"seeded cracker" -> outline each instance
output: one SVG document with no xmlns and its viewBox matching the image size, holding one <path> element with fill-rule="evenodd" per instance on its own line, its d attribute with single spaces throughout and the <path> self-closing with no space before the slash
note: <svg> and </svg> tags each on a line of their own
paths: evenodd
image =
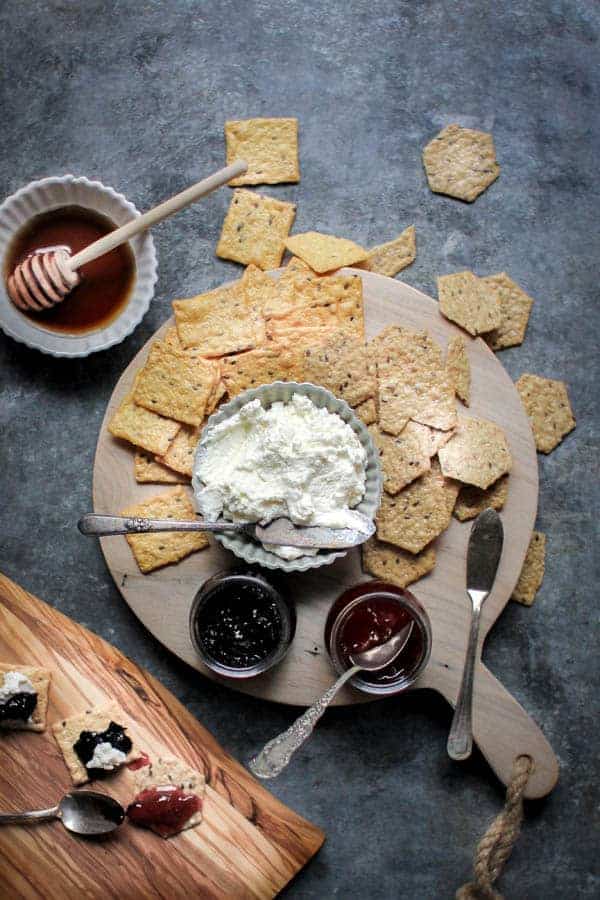
<svg viewBox="0 0 600 900">
<path fill-rule="evenodd" d="M 245 390 L 276 381 L 302 381 L 304 376 L 303 357 L 298 348 L 282 345 L 276 347 L 249 351 L 245 353 L 225 358 L 223 362 L 223 378 L 229 397 L 233 397 Z"/>
<path fill-rule="evenodd" d="M 194 552 L 208 546 L 209 542 L 204 533 L 167 532 L 155 534 L 125 535 L 140 569 L 143 575 L 169 564 L 177 562 Z M 120 515 L 164 519 L 196 520 L 196 516 L 193 505 L 183 487 L 179 487 L 135 505 L 129 507 L 122 511 Z"/>
<path fill-rule="evenodd" d="M 371 398 L 358 405 L 354 409 L 354 411 L 358 417 L 362 420 L 365 425 L 369 425 L 375 423 L 377 420 L 377 410 L 375 400 Z"/>
<path fill-rule="evenodd" d="M 545 554 L 546 536 L 542 533 L 534 531 L 528 548 L 517 585 L 511 598 L 529 607 L 533 604 L 537 592 L 543 581 L 545 564 Z"/>
<path fill-rule="evenodd" d="M 134 399 L 137 404 L 162 415 L 190 425 L 199 425 L 204 419 L 207 403 L 213 389 L 215 380 L 215 368 L 210 361 L 199 358 L 190 358 L 180 354 L 171 352 L 165 345 L 157 341 L 152 346 L 146 363 L 138 376 L 134 391 Z"/>
<path fill-rule="evenodd" d="M 416 581 L 428 573 L 434 568 L 436 559 L 435 551 L 432 546 L 426 547 L 421 553 L 413 554 L 402 550 L 389 544 L 384 543 L 372 537 L 362 547 L 362 565 L 364 571 L 388 582 L 403 588 Z"/>
<path fill-rule="evenodd" d="M 462 401 L 465 405 L 469 406 L 471 379 L 470 366 L 464 339 L 460 335 L 456 335 L 449 341 L 447 353 L 446 364 L 450 378 L 454 387 L 456 394 Z"/>
<path fill-rule="evenodd" d="M 135 781 L 137 793 L 152 788 L 157 788 L 174 785 L 184 792 L 196 794 L 202 800 L 205 793 L 206 784 L 204 775 L 197 771 L 181 760 L 173 757 L 164 758 L 159 757 L 156 761 L 152 761 L 150 765 L 142 768 L 136 772 Z M 182 826 L 181 831 L 200 824 L 203 817 L 202 807 L 198 812 L 194 813 Z"/>
<path fill-rule="evenodd" d="M 317 273 L 325 273 L 346 266 L 351 266 L 356 263 L 363 262 L 367 259 L 368 255 L 367 251 L 352 241 L 317 232 L 307 232 L 300 234 L 294 235 L 286 240 L 286 246 L 289 251 L 302 259 Z"/>
<path fill-rule="evenodd" d="M 49 691 L 52 674 L 49 670 L 39 667 L 24 665 L 17 663 L 6 663 L 0 662 L 0 686 L 2 686 L 5 673 L 16 670 L 28 678 L 36 692 L 37 696 L 36 706 L 30 717 L 30 721 L 12 720 L 5 720 L 0 722 L 0 729 L 21 730 L 40 732 L 45 731 Z"/>
<path fill-rule="evenodd" d="M 373 374 L 369 372 L 367 361 L 367 351 L 364 342 L 343 331 L 337 331 L 324 344 L 305 351 L 305 377 L 307 381 L 322 386 L 329 390 L 336 396 L 346 401 L 349 405 L 354 406 L 373 396 L 376 390 L 376 382 Z"/>
<path fill-rule="evenodd" d="M 278 281 L 264 272 L 256 265 L 250 264 L 244 271 L 240 283 L 246 302 L 254 315 L 258 315 L 262 318 L 264 314 L 265 307 L 270 303 L 277 294 L 278 290 Z"/>
<path fill-rule="evenodd" d="M 164 456 L 158 459 L 158 462 L 163 464 L 175 471 L 191 478 L 195 454 L 199 439 L 201 428 L 184 425 L 169 446 L 167 451 Z"/>
<path fill-rule="evenodd" d="M 134 470 L 135 480 L 139 483 L 160 483 L 183 484 L 190 480 L 186 477 L 157 461 L 152 454 L 149 454 L 144 451 L 139 451 L 135 453 L 134 466 Z"/>
<path fill-rule="evenodd" d="M 265 339 L 264 322 L 247 299 L 242 282 L 238 282 L 232 285 L 225 286 L 189 299 L 172 301 L 178 335 L 184 348 L 195 347 L 205 356 L 213 357 L 250 349 L 263 343 Z"/>
<path fill-rule="evenodd" d="M 279 267 L 285 250 L 285 243 L 295 216 L 296 205 L 257 194 L 250 190 L 234 190 L 230 206 L 224 222 L 219 242 L 216 251 L 217 256 L 245 264 L 254 264 L 265 270 Z"/>
<path fill-rule="evenodd" d="M 369 249 L 367 260 L 359 265 L 368 270 L 385 276 L 393 277 L 415 261 L 416 253 L 415 226 L 409 226 L 395 239 Z"/>
<path fill-rule="evenodd" d="M 87 770 L 75 752 L 73 746 L 79 738 L 82 731 L 104 731 L 112 721 L 124 728 L 128 736 L 132 741 L 132 748 L 127 755 L 123 765 L 140 757 L 136 744 L 127 726 L 127 718 L 116 702 L 111 702 L 102 706 L 90 708 L 83 713 L 53 723 L 52 730 L 56 741 L 62 753 L 73 782 L 77 786 L 87 783 L 90 779 Z"/>
<path fill-rule="evenodd" d="M 473 418 L 460 418 L 452 439 L 440 449 L 438 454 L 442 471 L 445 476 L 485 489 L 495 482 L 503 475 L 510 471 L 512 464 L 511 456 L 504 433 L 499 426 L 486 420 Z"/>
<path fill-rule="evenodd" d="M 531 424 L 537 450 L 548 454 L 562 441 L 563 437 L 575 428 L 576 424 L 571 408 L 565 383 L 529 374 L 523 374 L 516 383 L 516 387 Z"/>
<path fill-rule="evenodd" d="M 415 332 L 395 326 L 389 326 L 369 343 L 369 351 L 376 360 L 379 386 L 379 426 L 389 434 L 399 434 L 410 419 L 441 430 L 446 431 L 454 427 L 457 417 L 453 388 L 442 360 L 441 350 L 426 332 Z"/>
<path fill-rule="evenodd" d="M 437 281 L 440 312 L 448 319 L 457 323 L 473 336 L 491 331 L 501 325 L 502 317 L 500 305 L 497 297 L 482 287 L 480 280 L 469 270 L 449 275 L 438 277 Z"/>
<path fill-rule="evenodd" d="M 501 321 L 499 326 L 492 331 L 485 335 L 485 340 L 494 351 L 522 344 L 524 339 L 531 309 L 534 301 L 504 272 L 479 279 L 479 283 L 483 287 L 484 291 L 497 300 L 501 313 Z"/>
<path fill-rule="evenodd" d="M 430 470 L 431 466 L 429 451 L 429 429 L 425 426 L 409 421 L 402 432 L 398 436 L 393 436 L 380 431 L 376 425 L 369 426 L 369 430 L 376 446 L 379 450 L 384 481 L 384 489 L 389 494 L 396 494 L 403 488 L 421 475 Z"/>
<path fill-rule="evenodd" d="M 376 518 L 377 537 L 381 540 L 416 554 L 447 528 L 450 522 L 459 487 L 458 483 L 444 477 L 436 460 L 434 460 L 431 469 L 395 496 L 391 496 L 384 491 L 381 505 Z"/>
<path fill-rule="evenodd" d="M 226 152 L 228 165 L 239 159 L 247 160 L 248 171 L 228 183 L 232 186 L 256 184 L 293 183 L 299 182 L 300 176 L 298 154 L 298 123 L 296 118 L 259 118 L 243 120 L 230 120 L 225 123 Z"/>
<path fill-rule="evenodd" d="M 115 437 L 123 439 L 151 453 L 159 455 L 166 452 L 170 442 L 175 436 L 181 427 L 180 423 L 147 410 L 135 403 L 132 392 L 124 399 L 108 424 L 108 429 Z"/>
<path fill-rule="evenodd" d="M 503 508 L 508 492 L 509 475 L 504 475 L 488 488 L 483 489 L 470 485 L 462 485 L 454 510 L 454 515 L 460 522 L 472 519 L 488 508 L 499 510 Z"/>
<path fill-rule="evenodd" d="M 426 145 L 423 152 L 423 161 L 430 189 L 434 192 L 444 194 L 471 202 L 491 184 L 500 175 L 500 168 L 496 160 L 493 138 L 490 134 L 452 124 L 443 129 L 435 138 Z"/>
</svg>

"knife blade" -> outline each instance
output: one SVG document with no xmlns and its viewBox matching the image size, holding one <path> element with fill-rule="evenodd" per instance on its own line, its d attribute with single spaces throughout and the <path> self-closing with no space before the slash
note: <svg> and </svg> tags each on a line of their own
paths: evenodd
<svg viewBox="0 0 600 900">
<path fill-rule="evenodd" d="M 477 591 L 487 594 L 491 591 L 497 572 L 503 548 L 503 528 L 501 519 L 496 511 L 490 508 L 483 511 L 477 518 L 471 530 L 467 554 L 467 591 Z"/>
</svg>

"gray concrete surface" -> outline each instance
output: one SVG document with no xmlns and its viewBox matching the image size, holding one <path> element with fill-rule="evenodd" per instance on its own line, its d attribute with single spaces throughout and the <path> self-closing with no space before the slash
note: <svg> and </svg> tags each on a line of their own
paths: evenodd
<svg viewBox="0 0 600 900">
<path fill-rule="evenodd" d="M 552 455 L 540 459 L 541 488 L 538 527 L 549 534 L 545 583 L 532 610 L 511 604 L 489 637 L 486 662 L 540 723 L 561 760 L 561 782 L 549 800 L 529 806 L 524 831 L 500 885 L 508 898 L 590 898 L 599 896 L 597 787 L 598 705 L 597 597 L 598 403 L 599 119 L 598 115 L 600 7 L 584 0 L 426 2 L 249 0 L 219 2 L 26 2 L 0 5 L 1 44 L 0 197 L 39 176 L 71 172 L 99 178 L 122 191 L 143 210 L 209 172 L 223 160 L 223 122 L 230 117 L 294 115 L 300 119 L 302 182 L 297 186 L 270 186 L 267 193 L 299 202 L 296 230 L 322 229 L 368 244 L 388 239 L 411 222 L 417 226 L 418 259 L 403 275 L 407 283 L 434 294 L 435 275 L 469 266 L 481 275 L 506 269 L 536 300 L 524 346 L 501 354 L 512 377 L 527 371 L 567 380 L 579 427 Z M 111 581 L 96 543 L 79 538 L 74 521 L 90 507 L 92 455 L 105 406 L 121 370 L 169 313 L 169 300 L 215 286 L 238 270 L 213 255 L 229 194 L 224 191 L 155 230 L 161 273 L 151 310 L 136 332 L 118 348 L 82 361 L 57 361 L 1 337 L 0 566 L 8 575 L 109 640 L 159 677 L 236 757 L 243 759 L 291 720 L 292 710 L 249 699 L 207 682 L 166 653 L 136 622 Z M 272 788 L 280 798 L 326 829 L 328 840 L 320 854 L 285 893 L 291 898 L 449 898 L 468 876 L 474 844 L 502 801 L 501 789 L 477 753 L 466 765 L 451 764 L 444 752 L 451 711 L 437 697 L 421 694 L 328 714 L 311 746 Z M 492 130 L 503 174 L 472 206 L 429 193 L 420 162 L 421 147 L 445 124 L 453 122 Z"/>
</svg>

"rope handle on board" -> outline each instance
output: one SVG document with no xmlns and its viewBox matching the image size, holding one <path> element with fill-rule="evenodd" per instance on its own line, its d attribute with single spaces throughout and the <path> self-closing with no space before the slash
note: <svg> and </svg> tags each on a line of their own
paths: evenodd
<svg viewBox="0 0 600 900">
<path fill-rule="evenodd" d="M 455 900 L 503 900 L 502 895 L 494 889 L 493 884 L 498 879 L 519 835 L 523 818 L 523 794 L 533 769 L 533 761 L 530 756 L 523 755 L 515 758 L 511 778 L 507 786 L 506 798 L 504 808 L 491 824 L 478 843 L 475 853 L 473 870 L 474 876 L 473 880 L 459 888 L 455 895 Z"/>
</svg>

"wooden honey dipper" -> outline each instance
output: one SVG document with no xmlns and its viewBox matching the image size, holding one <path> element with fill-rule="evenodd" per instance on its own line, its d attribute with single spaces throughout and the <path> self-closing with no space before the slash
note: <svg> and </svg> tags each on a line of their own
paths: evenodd
<svg viewBox="0 0 600 900">
<path fill-rule="evenodd" d="M 64 246 L 38 249 L 17 265 L 7 282 L 8 294 L 15 305 L 24 310 L 40 311 L 57 305 L 76 287 L 80 280 L 78 269 L 129 240 L 136 235 L 175 213 L 247 171 L 247 163 L 243 160 L 238 160 L 167 200 L 145 213 L 105 235 L 74 255 Z"/>
</svg>

